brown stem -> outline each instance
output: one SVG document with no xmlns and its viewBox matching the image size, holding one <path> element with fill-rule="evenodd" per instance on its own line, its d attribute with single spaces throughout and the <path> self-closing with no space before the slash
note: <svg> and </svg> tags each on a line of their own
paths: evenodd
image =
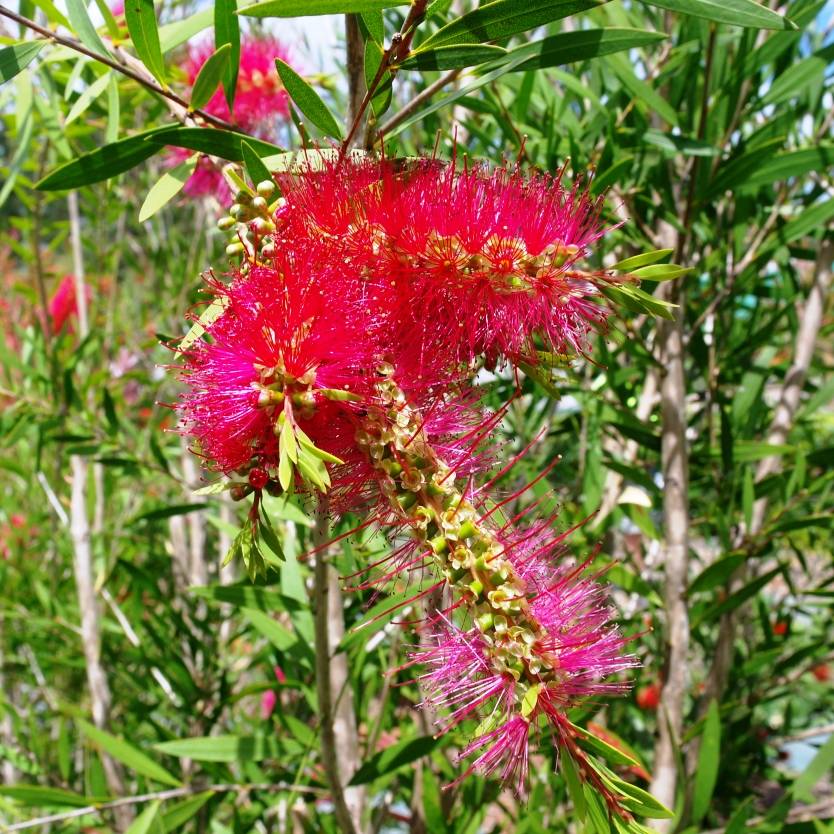
<svg viewBox="0 0 834 834">
<path fill-rule="evenodd" d="M 145 75 L 121 63 L 87 48 L 79 41 L 72 37 L 60 35 L 0 5 L 0 14 L 24 26 L 48 39 L 89 57 L 132 79 L 149 90 L 173 102 L 217 128 L 225 130 L 238 130 L 235 126 L 201 109 L 190 110 L 188 102 L 171 90 L 163 87 L 149 75 Z"/>
<path fill-rule="evenodd" d="M 367 91 L 367 86 L 364 74 L 364 44 L 357 15 L 348 13 L 345 17 L 346 56 L 346 65 L 348 85 L 348 121 L 351 126 L 358 120 L 360 125 L 362 116 L 361 109 L 363 99 Z"/>
<path fill-rule="evenodd" d="M 346 654 L 334 652 L 344 637 L 344 627 L 342 597 L 337 574 L 328 563 L 329 520 L 327 499 L 321 498 L 317 511 L 313 539 L 316 555 L 313 590 L 316 680 L 319 709 L 322 763 L 331 793 L 337 822 L 342 834 L 361 834 L 365 798 L 363 789 L 346 786 L 358 766 L 358 738 Z"/>
</svg>

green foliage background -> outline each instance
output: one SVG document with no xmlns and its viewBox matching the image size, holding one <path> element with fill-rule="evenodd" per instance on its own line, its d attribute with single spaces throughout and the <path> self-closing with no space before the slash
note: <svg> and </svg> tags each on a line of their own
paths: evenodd
<svg viewBox="0 0 834 834">
<path fill-rule="evenodd" d="M 310 522 L 303 506 L 273 501 L 270 508 L 286 561 L 255 585 L 221 564 L 243 511 L 221 495 L 194 495 L 202 477 L 163 404 L 178 397 L 163 340 L 185 334 L 184 311 L 201 299 L 200 271 L 228 263 L 217 207 L 158 184 L 168 167 L 161 149 L 177 142 L 240 162 L 242 137 L 204 127 L 199 135 L 178 130 L 166 97 L 66 45 L 51 43 L 5 16 L 0 66 L 2 333 L 0 340 L 0 755 L 0 829 L 61 814 L 50 830 L 157 832 L 335 831 L 318 750 L 309 564 Z M 834 206 L 831 4 L 801 0 L 766 8 L 748 0 L 628 2 L 496 0 L 479 19 L 461 17 L 477 4 L 434 0 L 400 69 L 372 96 L 372 124 L 380 128 L 404 107 L 409 111 L 385 132 L 389 156 L 450 154 L 455 135 L 458 154 L 556 171 L 569 156 L 572 172 L 596 171 L 593 192 L 608 191 L 609 230 L 597 249 L 599 268 L 648 249 L 663 249 L 693 272 L 670 285 L 643 281 L 643 291 L 677 301 L 683 325 L 690 551 L 685 594 L 690 638 L 674 827 L 688 831 L 831 831 L 832 720 L 832 482 L 834 439 L 830 312 L 812 337 L 801 399 L 784 440 L 773 442 L 774 410 L 795 374 L 812 287 L 830 283 Z M 558 500 L 564 529 L 604 508 L 569 538 L 570 550 L 607 566 L 614 605 L 644 667 L 634 675 L 637 696 L 588 706 L 574 717 L 632 753 L 636 765 L 609 751 L 610 764 L 645 788 L 664 711 L 646 707 L 646 688 L 663 684 L 669 673 L 661 447 L 664 418 L 655 391 L 663 373 L 652 301 L 627 309 L 586 361 L 523 380 L 523 391 L 498 431 L 508 454 L 546 430 L 504 485 L 509 492 L 534 477 L 558 454 L 563 462 L 520 501 Z M 477 776 L 442 791 L 460 770 L 451 761 L 464 736 L 431 737 L 415 682 L 385 673 L 401 663 L 412 635 L 394 613 L 372 619 L 394 603 L 365 592 L 345 595 L 349 633 L 339 650 L 347 654 L 363 763 L 353 779 L 370 791 L 369 830 L 452 833 L 608 830 L 607 820 L 582 820 L 546 753 L 533 759 L 531 795 L 523 804 Z M 218 21 L 226 43 L 234 43 L 233 4 L 131 3 L 130 33 L 109 20 L 103 3 L 20 0 L 18 13 L 190 99 L 178 67 L 185 41 Z M 92 724 L 70 530 L 71 460 L 89 463 L 85 484 L 97 600 L 101 609 L 101 655 L 113 696 L 106 731 Z M 281 17 L 323 12 L 361 12 L 365 77 L 371 81 L 408 9 L 390 2 L 272 0 L 241 25 L 281 32 Z M 54 337 L 42 327 L 46 300 L 73 265 L 67 188 L 76 188 L 90 311 L 90 335 L 66 328 Z M 305 135 L 322 140 L 346 131 L 347 84 L 338 76 L 285 80 Z M 343 541 L 334 564 L 346 576 L 385 551 L 385 542 L 370 536 Z M 115 758 L 122 770 L 132 822 L 107 809 L 68 813 L 114 799 L 104 766 Z M 706 685 L 728 632 L 727 680 L 715 701 Z M 784 762 L 779 753 L 795 735 L 820 748 Z M 506 399 L 515 383 L 499 376 L 485 387 L 495 406 Z M 209 84 L 228 83 L 233 63 L 219 58 Z M 277 708 L 264 718 L 260 699 L 274 691 Z M 260 158 L 283 151 L 249 139 Z M 451 71 L 442 88 L 420 95 Z"/>
</svg>

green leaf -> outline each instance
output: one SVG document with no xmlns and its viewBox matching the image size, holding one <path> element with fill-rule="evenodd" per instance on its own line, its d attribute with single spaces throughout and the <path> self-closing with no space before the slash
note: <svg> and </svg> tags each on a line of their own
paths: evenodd
<svg viewBox="0 0 834 834">
<path fill-rule="evenodd" d="M 214 17 L 215 47 L 218 51 L 226 45 L 230 46 L 230 62 L 225 66 L 222 80 L 226 99 L 230 112 L 233 112 L 240 59 L 240 26 L 237 14 L 237 0 L 215 0 L 214 7 Z"/>
<path fill-rule="evenodd" d="M 506 54 L 506 50 L 497 46 L 470 44 L 452 45 L 412 53 L 408 58 L 397 66 L 402 70 L 416 70 L 427 71 L 456 69 L 481 64 L 502 56 Z"/>
<path fill-rule="evenodd" d="M 798 177 L 812 172 L 828 170 L 834 163 L 834 145 L 828 144 L 820 144 L 813 147 L 804 148 L 776 155 L 761 164 L 747 176 L 742 184 L 744 188 L 754 188 L 786 180 L 793 177 Z"/>
<path fill-rule="evenodd" d="M 662 260 L 673 252 L 673 249 L 661 249 L 643 253 L 626 258 L 614 264 L 611 269 L 627 272 L 630 270 L 655 263 Z"/>
<path fill-rule="evenodd" d="M 27 806 L 38 807 L 84 807 L 91 804 L 90 799 L 74 792 L 64 789 L 34 785 L 16 785 L 12 786 L 0 786 L 0 796 L 5 796 Z"/>
<path fill-rule="evenodd" d="M 398 6 L 409 5 L 410 0 L 267 0 L 267 2 L 259 3 L 251 7 L 241 10 L 239 14 L 256 17 L 298 17 L 331 14 L 361 13 L 377 11 Z"/>
<path fill-rule="evenodd" d="M 704 569 L 692 582 L 687 591 L 688 595 L 710 591 L 717 587 L 726 585 L 732 575 L 744 562 L 746 557 L 742 554 L 731 554 L 723 558 L 719 559 Z"/>
<path fill-rule="evenodd" d="M 774 238 L 785 244 L 801 238 L 817 230 L 822 231 L 826 229 L 829 222 L 834 216 L 834 197 L 823 202 L 815 204 L 804 209 L 800 214 L 789 221 L 779 230 L 775 233 Z"/>
<path fill-rule="evenodd" d="M 561 755 L 561 769 L 570 798 L 573 804 L 576 815 L 580 822 L 584 821 L 586 817 L 587 806 L 582 788 L 582 783 L 575 762 L 570 754 L 565 751 Z"/>
<path fill-rule="evenodd" d="M 227 43 L 220 47 L 205 61 L 196 78 L 192 90 L 190 104 L 191 109 L 200 109 L 209 101 L 223 78 L 227 75 L 228 66 L 232 55 L 232 45 Z"/>
<path fill-rule="evenodd" d="M 606 28 L 581 30 L 557 34 L 539 41 L 510 50 L 503 60 L 512 61 L 522 56 L 527 58 L 521 63 L 513 66 L 510 71 L 519 72 L 562 65 L 585 60 L 626 50 L 645 47 L 665 40 L 667 36 L 663 33 L 626 28 Z"/>
<path fill-rule="evenodd" d="M 688 268 L 673 264 L 652 264 L 631 271 L 631 275 L 644 280 L 648 280 L 657 282 L 677 279 L 678 278 L 693 271 L 693 268 Z"/>
<path fill-rule="evenodd" d="M 726 598 L 714 604 L 698 616 L 694 616 L 690 626 L 693 631 L 703 623 L 713 621 L 725 613 L 734 610 L 756 594 L 763 588 L 777 575 L 783 571 L 783 566 L 779 566 L 754 580 Z"/>
<path fill-rule="evenodd" d="M 125 834 L 162 834 L 163 828 L 159 813 L 161 802 L 158 800 L 154 800 L 136 817 L 127 829 Z"/>
<path fill-rule="evenodd" d="M 813 802 L 814 798 L 812 790 L 815 786 L 834 766 L 834 734 L 829 734 L 827 741 L 821 746 L 812 760 L 791 786 L 791 791 L 796 798 L 803 802 Z"/>
<path fill-rule="evenodd" d="M 65 125 L 71 124 L 103 93 L 110 81 L 111 72 L 106 72 L 101 77 L 96 79 L 74 102 L 64 122 Z"/>
<path fill-rule="evenodd" d="M 834 58 L 834 43 L 815 53 L 811 56 L 790 66 L 774 80 L 770 88 L 762 98 L 761 105 L 778 104 L 785 102 L 817 86 L 824 79 L 826 70 Z"/>
<path fill-rule="evenodd" d="M 122 739 L 95 727 L 82 719 L 77 722 L 79 727 L 86 737 L 98 747 L 133 771 L 161 783 L 177 787 L 182 783 L 160 765 L 145 754 Z"/>
<path fill-rule="evenodd" d="M 214 18 L 213 10 L 209 8 L 194 14 L 184 19 L 159 27 L 160 45 L 164 54 L 180 46 L 202 31 L 212 25 Z"/>
<path fill-rule="evenodd" d="M 179 739 L 155 744 L 154 749 L 166 755 L 209 762 L 261 761 L 265 759 L 276 758 L 280 752 L 278 739 L 272 735 L 239 736 L 235 735 L 220 735 L 216 736 Z"/>
<path fill-rule="evenodd" d="M 517 34 L 531 30 L 563 18 L 604 4 L 608 0 L 523 0 L 497 0 L 482 5 L 447 24 L 430 36 L 415 50 L 415 54 L 443 45 L 454 44 L 483 44 L 489 41 L 503 40 Z"/>
<path fill-rule="evenodd" d="M 266 181 L 271 182 L 272 176 L 268 168 L 249 142 L 243 140 L 241 147 L 244 165 L 251 180 L 255 187 L 262 182 Z"/>
<path fill-rule="evenodd" d="M 680 154 L 689 156 L 710 157 L 718 156 L 718 149 L 706 142 L 685 136 L 668 133 L 652 129 L 642 132 L 642 137 L 645 142 L 673 154 Z"/>
<path fill-rule="evenodd" d="M 644 0 L 650 5 L 720 23 L 752 28 L 780 30 L 793 30 L 797 28 L 793 22 L 764 6 L 749 0 Z"/>
<path fill-rule="evenodd" d="M 633 784 L 617 778 L 614 783 L 621 793 L 625 797 L 624 804 L 628 809 L 642 816 L 654 819 L 669 819 L 674 818 L 675 814 L 647 791 L 644 790 Z"/>
<path fill-rule="evenodd" d="M 155 521 L 167 519 L 176 516 L 183 515 L 200 510 L 204 509 L 209 505 L 202 503 L 195 503 L 191 504 L 181 504 L 165 505 L 139 514 L 128 520 L 127 526 L 131 526 L 143 521 Z"/>
<path fill-rule="evenodd" d="M 698 758 L 698 766 L 695 774 L 692 810 L 692 822 L 696 824 L 700 822 L 708 811 L 717 780 L 720 758 L 721 723 L 718 702 L 712 699 L 709 707 L 704 724 Z"/>
<path fill-rule="evenodd" d="M 98 34 L 91 20 L 84 0 L 67 0 L 67 8 L 68 16 L 75 33 L 79 39 L 87 48 L 100 55 L 109 56 L 108 51 Z"/>
<path fill-rule="evenodd" d="M 148 135 L 148 143 L 154 146 L 163 145 L 172 145 L 186 148 L 236 162 L 242 161 L 243 157 L 241 146 L 242 141 L 247 141 L 260 156 L 283 153 L 282 149 L 268 142 L 238 132 L 208 128 L 200 128 L 173 126 L 167 126 Z"/>
<path fill-rule="evenodd" d="M 285 62 L 278 57 L 275 62 L 278 73 L 289 96 L 307 118 L 327 136 L 338 139 L 342 137 L 341 129 L 337 121 L 322 100 L 309 84 Z"/>
<path fill-rule="evenodd" d="M 147 68 L 162 85 L 166 87 L 165 76 L 165 65 L 162 53 L 155 8 L 153 0 L 125 0 L 125 18 L 130 37 L 138 56 Z"/>
<path fill-rule="evenodd" d="M 607 809 L 603 805 L 599 795 L 587 782 L 584 786 L 584 791 L 589 820 L 597 834 L 610 834 L 611 829 Z"/>
<path fill-rule="evenodd" d="M 29 65 L 48 42 L 44 40 L 33 40 L 14 44 L 0 49 L 0 83 L 10 80 Z"/>
<path fill-rule="evenodd" d="M 593 734 L 588 730 L 572 723 L 571 726 L 576 730 L 580 737 L 581 741 L 605 759 L 613 764 L 631 766 L 639 766 L 639 763 L 631 756 L 625 752 L 614 747 Z"/>
<path fill-rule="evenodd" d="M 275 620 L 268 614 L 258 610 L 244 608 L 242 612 L 257 631 L 281 652 L 286 652 L 298 643 L 298 638 L 290 629 Z"/>
<path fill-rule="evenodd" d="M 151 217 L 172 199 L 184 186 L 192 174 L 197 163 L 198 157 L 196 153 L 186 161 L 167 171 L 163 175 L 153 186 L 147 195 L 141 207 L 139 214 L 139 222 L 143 222 Z"/>
<path fill-rule="evenodd" d="M 77 188 L 111 178 L 132 168 L 149 158 L 159 151 L 161 147 L 146 140 L 170 129 L 166 125 L 105 145 L 60 166 L 48 174 L 34 186 L 40 191 L 53 191 Z"/>
<path fill-rule="evenodd" d="M 228 302 L 225 296 L 217 296 L 210 303 L 189 330 L 178 346 L 178 351 L 186 351 L 205 333 L 207 328 L 220 317 L 226 308 Z"/>
<path fill-rule="evenodd" d="M 298 603 L 286 596 L 276 591 L 260 587 L 256 587 L 247 583 L 240 585 L 219 585 L 190 587 L 190 592 L 199 597 L 219 603 L 228 604 L 238 607 L 255 608 L 262 611 L 287 610 L 298 607 Z"/>
<path fill-rule="evenodd" d="M 166 833 L 177 829 L 194 816 L 203 806 L 210 799 L 215 795 L 214 791 L 209 790 L 187 798 L 179 802 L 169 806 L 162 816 L 162 827 Z"/>
<path fill-rule="evenodd" d="M 370 783 L 379 777 L 388 775 L 398 769 L 432 752 L 438 744 L 438 740 L 430 736 L 422 736 L 397 743 L 377 753 L 360 767 L 353 776 L 348 784 L 352 786 Z"/>
</svg>

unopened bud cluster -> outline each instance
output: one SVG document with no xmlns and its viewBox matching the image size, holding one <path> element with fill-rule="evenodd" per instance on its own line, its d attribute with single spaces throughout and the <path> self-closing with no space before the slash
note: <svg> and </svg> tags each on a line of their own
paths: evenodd
<svg viewBox="0 0 834 834">
<path fill-rule="evenodd" d="M 220 219 L 217 225 L 223 231 L 234 231 L 234 239 L 226 246 L 226 253 L 230 258 L 246 254 L 247 258 L 257 261 L 270 259 L 275 253 L 274 243 L 270 237 L 276 230 L 274 219 L 276 212 L 283 202 L 281 198 L 273 199 L 277 189 L 273 181 L 265 180 L 257 184 L 256 193 L 243 189 L 238 192 L 228 214 Z"/>
</svg>

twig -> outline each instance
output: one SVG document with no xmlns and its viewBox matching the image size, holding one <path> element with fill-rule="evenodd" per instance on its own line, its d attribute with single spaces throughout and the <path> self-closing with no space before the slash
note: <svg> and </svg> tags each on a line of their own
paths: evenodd
<svg viewBox="0 0 834 834">
<path fill-rule="evenodd" d="M 149 90 L 181 106 L 190 114 L 197 115 L 207 123 L 224 130 L 238 130 L 235 126 L 201 109 L 190 109 L 188 102 L 170 89 L 164 88 L 149 75 L 145 75 L 121 63 L 87 48 L 79 41 L 74 38 L 57 34 L 31 20 L 12 11 L 4 6 L 0 5 L 0 14 L 24 26 L 48 39 L 89 57 L 132 79 Z"/>
<path fill-rule="evenodd" d="M 116 799 L 98 804 L 86 806 L 55 814 L 24 821 L 2 828 L 3 832 L 12 832 L 73 819 L 102 811 L 154 801 L 163 801 L 210 791 L 216 793 L 246 793 L 254 791 L 273 791 L 292 790 L 321 795 L 324 791 L 313 786 L 299 786 L 285 783 L 265 784 L 230 784 L 194 785 Z"/>
<path fill-rule="evenodd" d="M 362 99 L 357 112 L 353 114 L 352 124 L 340 148 L 340 158 L 343 158 L 351 146 L 363 116 L 373 96 L 376 92 L 385 74 L 394 62 L 403 60 L 408 54 L 413 37 L 417 27 L 424 17 L 429 0 L 414 0 L 399 32 L 394 35 L 388 48 L 384 50 L 380 64 Z"/>
</svg>

